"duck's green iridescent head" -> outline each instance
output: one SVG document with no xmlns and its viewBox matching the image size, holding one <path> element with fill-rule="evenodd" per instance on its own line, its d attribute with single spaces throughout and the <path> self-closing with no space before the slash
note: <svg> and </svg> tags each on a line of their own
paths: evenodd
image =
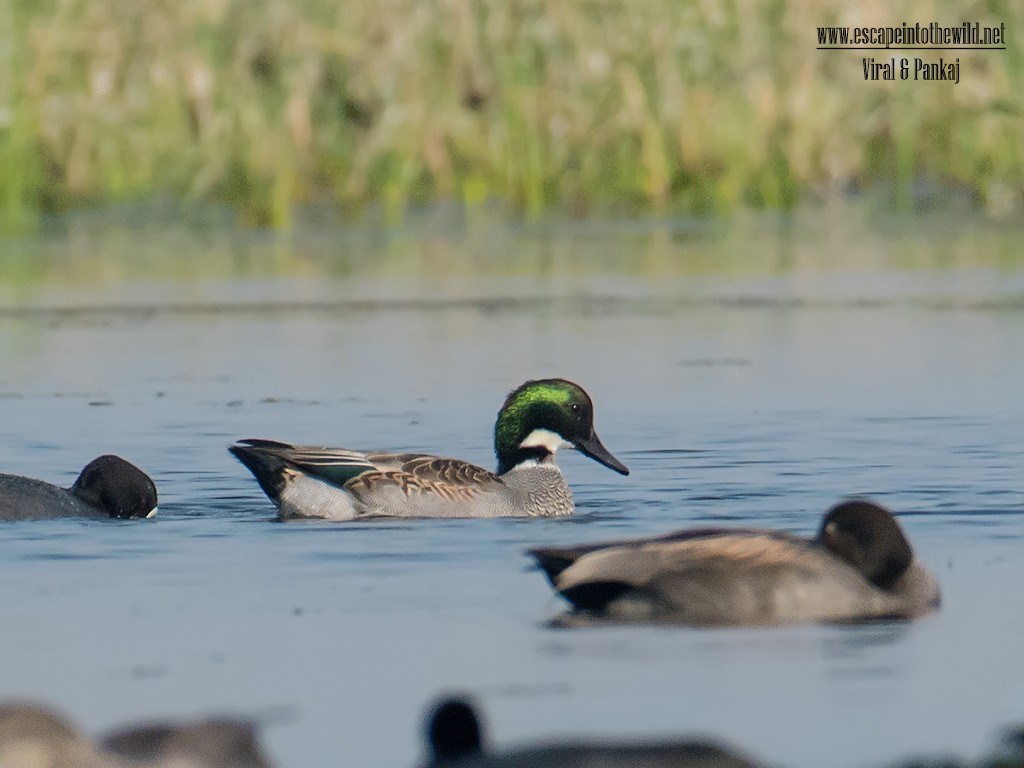
<svg viewBox="0 0 1024 768">
<path fill-rule="evenodd" d="M 574 447 L 585 455 L 624 475 L 630 471 L 602 445 L 594 429 L 592 400 L 580 386 L 563 379 L 529 380 L 510 394 L 499 412 L 495 428 L 495 447 L 500 475 L 526 460 L 544 461 L 551 458 L 559 447 Z"/>
</svg>

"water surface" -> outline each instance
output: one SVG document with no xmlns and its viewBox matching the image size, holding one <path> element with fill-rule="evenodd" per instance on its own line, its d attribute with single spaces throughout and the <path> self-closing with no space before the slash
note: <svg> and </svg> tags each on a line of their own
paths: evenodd
<svg viewBox="0 0 1024 768">
<path fill-rule="evenodd" d="M 837 229 L 812 219 L 795 229 L 766 224 L 744 234 L 708 226 L 597 226 L 458 237 L 449 234 L 311 237 L 289 244 L 188 234 L 183 241 L 116 227 L 7 244 L 22 268 L 0 290 L 0 437 L 2 469 L 66 484 L 96 454 L 115 451 L 150 471 L 161 490 L 159 518 L 141 522 L 60 521 L 7 524 L 0 529 L 0 698 L 27 697 L 53 703 L 91 731 L 148 717 L 233 713 L 260 717 L 268 750 L 284 768 L 349 765 L 410 766 L 420 757 L 421 714 L 436 693 L 459 688 L 477 695 L 497 743 L 567 735 L 674 736 L 701 732 L 719 736 L 772 763 L 809 768 L 880 765 L 907 753 L 980 753 L 1006 724 L 1024 720 L 1022 564 L 1024 277 L 1017 234 L 979 225 Z M 567 631 L 545 626 L 563 607 L 521 553 L 530 546 L 659 533 L 689 525 L 770 526 L 810 535 L 828 505 L 848 494 L 868 494 L 896 509 L 922 559 L 936 571 L 945 592 L 942 612 L 914 624 L 741 630 L 623 627 Z M 279 524 L 252 477 L 224 449 L 239 437 L 439 452 L 492 466 L 492 419 L 506 392 L 529 377 L 571 377 L 593 395 L 601 440 L 633 470 L 625 479 L 572 452 L 560 459 L 580 506 L 571 519 Z"/>
</svg>

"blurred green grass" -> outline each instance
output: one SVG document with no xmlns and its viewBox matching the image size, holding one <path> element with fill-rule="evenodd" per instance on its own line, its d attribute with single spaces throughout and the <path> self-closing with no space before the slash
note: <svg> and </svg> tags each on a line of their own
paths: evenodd
<svg viewBox="0 0 1024 768">
<path fill-rule="evenodd" d="M 412 207 L 454 201 L 468 208 L 497 204 L 513 215 L 536 217 L 554 209 L 572 215 L 653 213 L 722 214 L 745 208 L 790 209 L 802 200 L 832 197 L 859 189 L 884 187 L 895 203 L 911 206 L 917 184 L 961 191 L 996 216 L 1019 214 L 1024 186 L 1024 87 L 1017 36 L 1024 17 L 1021 0 L 873 2 L 843 5 L 825 0 L 646 0 L 641 4 L 618 0 L 349 0 L 337 4 L 317 0 L 0 0 L 0 228 L 32 230 L 40 216 L 85 207 L 156 198 L 228 204 L 246 224 L 289 229 L 299 206 L 355 213 L 371 207 L 398 221 Z M 961 83 L 864 82 L 860 52 L 817 51 L 817 26 L 930 22 L 1008 25 L 1007 51 L 960 51 Z"/>
</svg>

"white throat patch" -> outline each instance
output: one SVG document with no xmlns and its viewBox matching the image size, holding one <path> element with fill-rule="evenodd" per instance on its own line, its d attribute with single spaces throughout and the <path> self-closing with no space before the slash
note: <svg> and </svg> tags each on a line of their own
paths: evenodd
<svg viewBox="0 0 1024 768">
<path fill-rule="evenodd" d="M 553 455 L 559 448 L 573 448 L 572 444 L 567 441 L 558 434 L 546 429 L 534 429 L 518 446 L 521 448 L 541 447 Z"/>
</svg>

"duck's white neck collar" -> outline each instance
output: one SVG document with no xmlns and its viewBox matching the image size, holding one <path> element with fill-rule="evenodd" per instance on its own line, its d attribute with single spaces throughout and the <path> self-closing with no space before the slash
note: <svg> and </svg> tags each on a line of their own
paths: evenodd
<svg viewBox="0 0 1024 768">
<path fill-rule="evenodd" d="M 542 448 L 553 455 L 561 448 L 573 448 L 572 444 L 565 440 L 561 435 L 546 429 L 538 428 L 529 433 L 519 444 L 519 448 Z"/>
</svg>

